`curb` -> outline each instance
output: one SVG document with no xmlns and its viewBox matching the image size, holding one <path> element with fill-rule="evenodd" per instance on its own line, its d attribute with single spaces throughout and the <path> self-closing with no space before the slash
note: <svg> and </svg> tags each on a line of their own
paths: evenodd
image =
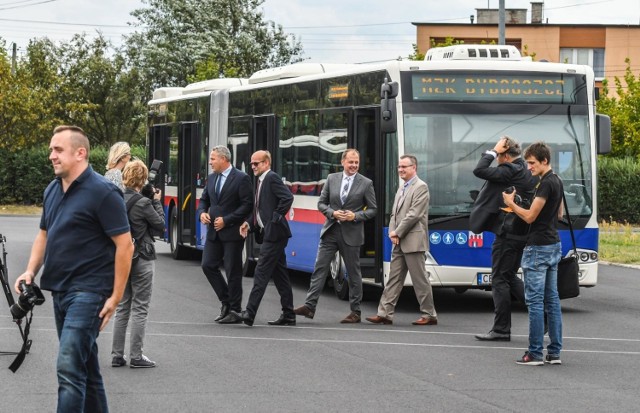
<svg viewBox="0 0 640 413">
<path fill-rule="evenodd" d="M 640 265 L 633 264 L 615 263 L 610 262 L 606 261 L 599 261 L 599 264 L 607 265 L 612 266 L 616 266 L 634 269 L 640 269 Z"/>
</svg>

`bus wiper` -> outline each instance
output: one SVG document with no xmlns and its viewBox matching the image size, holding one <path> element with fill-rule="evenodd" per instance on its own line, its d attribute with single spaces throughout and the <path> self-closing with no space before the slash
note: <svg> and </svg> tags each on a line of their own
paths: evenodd
<svg viewBox="0 0 640 413">
<path fill-rule="evenodd" d="M 430 220 L 427 221 L 429 225 L 441 223 L 470 217 L 470 214 L 459 214 L 457 215 L 447 216 Z"/>
</svg>

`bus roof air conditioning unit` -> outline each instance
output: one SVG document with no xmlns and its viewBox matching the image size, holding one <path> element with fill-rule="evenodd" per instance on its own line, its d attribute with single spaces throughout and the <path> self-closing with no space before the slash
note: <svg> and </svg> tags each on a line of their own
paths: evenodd
<svg viewBox="0 0 640 413">
<path fill-rule="evenodd" d="M 511 61 L 519 61 L 523 60 L 519 51 L 514 45 L 484 45 L 462 44 L 452 46 L 432 48 L 428 50 L 424 60 L 426 61 L 445 60 L 488 60 Z"/>
<path fill-rule="evenodd" d="M 312 75 L 344 70 L 348 70 L 357 65 L 345 64 L 331 64 L 309 63 L 297 63 L 295 64 L 273 68 L 264 69 L 256 72 L 249 78 L 249 84 L 261 83 L 270 81 Z"/>
<path fill-rule="evenodd" d="M 162 87 L 154 90 L 152 100 L 162 99 L 169 98 L 182 95 L 184 88 L 180 87 Z"/>
<path fill-rule="evenodd" d="M 238 78 L 221 78 L 215 79 L 202 81 L 190 84 L 185 87 L 182 94 L 188 94 L 209 91 L 217 90 L 226 89 L 236 86 L 240 86 L 248 84 L 248 79 Z"/>
</svg>

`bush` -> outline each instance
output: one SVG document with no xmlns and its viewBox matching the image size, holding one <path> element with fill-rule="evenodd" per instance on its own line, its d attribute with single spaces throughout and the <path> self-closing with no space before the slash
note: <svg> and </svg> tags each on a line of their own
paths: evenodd
<svg viewBox="0 0 640 413">
<path fill-rule="evenodd" d="M 635 224 L 640 223 L 640 210 L 638 207 L 640 199 L 640 162 L 632 158 L 617 158 L 599 157 L 598 164 L 598 186 L 599 190 L 598 205 L 599 219 L 602 220 L 624 222 Z"/>
<path fill-rule="evenodd" d="M 0 149 L 0 155 L 4 161 L 0 163 L 0 204 L 6 204 L 41 205 L 44 190 L 54 177 L 53 171 L 49 157 L 49 146 L 40 146 L 22 150 L 16 153 L 12 153 L 5 149 Z M 106 167 L 109 149 L 108 147 L 96 147 L 91 149 L 90 156 L 90 162 L 94 170 L 100 174 L 104 174 Z M 133 146 L 132 155 L 142 159 L 146 159 L 146 151 L 144 146 Z"/>
</svg>

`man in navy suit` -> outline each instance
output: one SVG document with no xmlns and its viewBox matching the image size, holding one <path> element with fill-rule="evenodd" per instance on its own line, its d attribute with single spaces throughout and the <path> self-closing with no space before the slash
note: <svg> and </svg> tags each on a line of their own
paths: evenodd
<svg viewBox="0 0 640 413">
<path fill-rule="evenodd" d="M 267 151 L 256 151 L 251 158 L 251 167 L 257 180 L 254 212 L 248 221 L 241 226 L 239 236 L 246 237 L 249 231 L 254 232 L 257 242 L 262 244 L 258 261 L 254 275 L 254 283 L 245 311 L 241 313 L 242 320 L 247 326 L 252 326 L 261 301 L 265 292 L 268 282 L 272 278 L 281 298 L 282 314 L 277 320 L 268 322 L 269 325 L 295 325 L 296 321 L 293 309 L 293 297 L 286 262 L 285 248 L 291 235 L 286 216 L 293 202 L 293 195 L 283 182 L 280 176 L 271 170 L 271 154 Z"/>
<path fill-rule="evenodd" d="M 222 324 L 240 323 L 242 321 L 238 313 L 241 311 L 242 291 L 242 254 L 244 239 L 240 234 L 238 228 L 251 213 L 253 206 L 253 197 L 251 180 L 248 175 L 232 166 L 230 151 L 224 146 L 215 146 L 211 152 L 209 163 L 213 172 L 208 178 L 206 187 L 201 196 L 197 213 L 201 223 L 207 225 L 207 235 L 202 258 L 202 269 L 222 304 L 220 315 L 214 320 Z M 227 280 L 219 269 L 223 263 Z"/>
</svg>

